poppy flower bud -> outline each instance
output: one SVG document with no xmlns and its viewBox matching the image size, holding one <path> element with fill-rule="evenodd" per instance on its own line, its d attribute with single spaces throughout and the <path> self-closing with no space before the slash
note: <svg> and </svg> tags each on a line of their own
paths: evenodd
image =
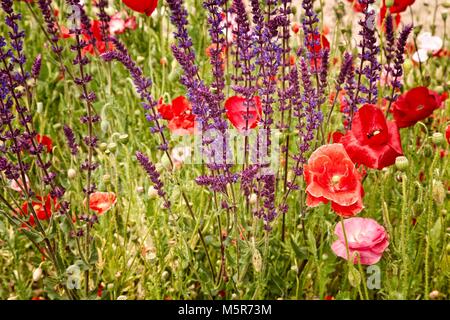
<svg viewBox="0 0 450 320">
<path fill-rule="evenodd" d="M 162 280 L 164 280 L 164 281 L 168 279 L 170 275 L 168 271 L 165 270 L 165 272 L 164 270 L 161 276 Z"/>
<path fill-rule="evenodd" d="M 119 141 L 122 143 L 127 143 L 129 140 L 129 135 L 127 134 L 123 134 L 119 136 Z"/>
<path fill-rule="evenodd" d="M 167 58 L 166 57 L 162 57 L 160 60 L 160 64 L 163 66 L 166 66 L 168 62 Z"/>
<path fill-rule="evenodd" d="M 393 0 L 386 0 L 385 2 L 385 6 L 388 8 L 392 7 L 394 5 L 395 1 Z"/>
<path fill-rule="evenodd" d="M 139 185 L 136 189 L 136 191 L 138 194 L 142 194 L 144 191 L 144 187 L 140 186 Z"/>
<path fill-rule="evenodd" d="M 292 31 L 296 34 L 299 32 L 300 28 L 299 24 L 295 22 L 292 24 L 291 30 L 292 28 Z"/>
<path fill-rule="evenodd" d="M 395 165 L 398 170 L 403 171 L 407 169 L 409 165 L 409 160 L 404 156 L 398 156 L 395 160 Z"/>
<path fill-rule="evenodd" d="M 253 251 L 252 263 L 254 268 L 257 273 L 261 272 L 262 268 L 262 258 L 261 254 L 258 249 L 254 248 Z"/>
<path fill-rule="evenodd" d="M 251 205 L 255 205 L 257 201 L 257 194 L 253 193 L 252 193 L 249 198 L 249 202 Z"/>
<path fill-rule="evenodd" d="M 103 181 L 105 184 L 109 184 L 111 181 L 111 176 L 107 174 L 103 176 Z"/>
<path fill-rule="evenodd" d="M 101 123 L 101 129 L 103 132 L 107 132 L 109 128 L 109 122 L 106 120 L 102 120 Z"/>
<path fill-rule="evenodd" d="M 430 291 L 429 298 L 433 300 L 434 300 L 438 298 L 439 298 L 440 293 L 438 292 L 440 291 L 434 290 L 431 293 Z"/>
<path fill-rule="evenodd" d="M 71 168 L 70 168 L 67 173 L 69 179 L 74 179 L 76 177 L 77 173 L 75 169 Z"/>
<path fill-rule="evenodd" d="M 434 200 L 437 204 L 441 205 L 444 203 L 446 195 L 446 191 L 444 186 L 442 182 L 438 180 L 433 180 L 432 185 L 432 195 Z"/>
<path fill-rule="evenodd" d="M 36 108 L 36 112 L 39 114 L 41 114 L 43 111 L 43 103 L 41 102 L 37 102 Z"/>
<path fill-rule="evenodd" d="M 433 132 L 432 138 L 432 142 L 436 145 L 442 145 L 444 141 L 444 137 L 442 133 L 440 132 L 435 132 L 434 134 Z"/>
<path fill-rule="evenodd" d="M 297 8 L 294 6 L 292 6 L 291 9 L 291 13 L 294 15 L 296 15 L 297 11 Z"/>
<path fill-rule="evenodd" d="M 59 123 L 57 123 L 53 125 L 53 129 L 57 130 L 61 128 L 63 126 Z"/>
<path fill-rule="evenodd" d="M 148 189 L 148 193 L 147 194 L 150 199 L 153 199 L 157 197 L 158 195 L 158 190 L 152 186 Z"/>
<path fill-rule="evenodd" d="M 40 265 L 38 268 L 34 270 L 32 277 L 34 282 L 35 282 L 39 281 L 42 277 L 43 271 Z"/>
<path fill-rule="evenodd" d="M 104 150 L 105 152 L 108 146 L 108 144 L 106 143 L 102 143 L 99 145 L 99 149 L 104 152 Z"/>
<path fill-rule="evenodd" d="M 109 146 L 107 147 L 110 152 L 115 152 L 117 149 L 117 144 L 113 142 L 107 145 Z"/>
</svg>

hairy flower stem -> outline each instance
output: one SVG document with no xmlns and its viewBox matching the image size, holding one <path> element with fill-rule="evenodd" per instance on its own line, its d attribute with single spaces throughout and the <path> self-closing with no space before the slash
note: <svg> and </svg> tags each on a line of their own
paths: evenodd
<svg viewBox="0 0 450 320">
<path fill-rule="evenodd" d="M 91 188 L 92 170 L 93 146 L 90 142 L 87 147 L 88 147 L 87 169 L 86 194 L 86 213 L 89 217 L 90 203 L 90 197 L 92 192 Z M 90 100 L 88 90 L 85 81 L 82 81 L 81 84 L 82 93 L 85 98 L 87 115 L 88 119 L 87 123 L 88 127 L 88 138 L 91 143 L 93 136 L 93 124 L 92 120 L 93 110 L 92 104 Z M 77 33 L 75 37 L 76 39 L 77 55 L 79 69 L 81 79 L 85 79 L 85 74 L 84 67 L 82 62 L 82 58 L 81 45 L 80 35 Z M 90 255 L 90 230 L 91 228 L 90 223 L 87 223 L 85 237 L 85 248 L 86 256 L 89 257 Z M 89 293 L 89 270 L 85 270 L 85 292 L 87 296 Z"/>
</svg>

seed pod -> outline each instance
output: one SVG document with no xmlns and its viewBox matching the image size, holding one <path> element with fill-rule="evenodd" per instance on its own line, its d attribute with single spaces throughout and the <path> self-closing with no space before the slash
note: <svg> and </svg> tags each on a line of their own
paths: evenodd
<svg viewBox="0 0 450 320">
<path fill-rule="evenodd" d="M 69 179 L 74 179 L 76 177 L 77 173 L 75 169 L 71 168 L 70 168 L 67 173 Z"/>
</svg>

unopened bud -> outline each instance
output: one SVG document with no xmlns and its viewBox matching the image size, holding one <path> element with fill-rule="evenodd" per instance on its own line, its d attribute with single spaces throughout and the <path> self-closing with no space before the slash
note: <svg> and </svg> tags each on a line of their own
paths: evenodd
<svg viewBox="0 0 450 320">
<path fill-rule="evenodd" d="M 139 185 L 136 189 L 136 191 L 138 194 L 142 194 L 144 191 L 144 187 L 140 186 Z"/>
<path fill-rule="evenodd" d="M 43 112 L 43 103 L 41 102 L 37 102 L 36 108 L 36 112 L 40 114 Z"/>
<path fill-rule="evenodd" d="M 262 268 L 262 258 L 261 254 L 258 249 L 254 248 L 253 252 L 252 263 L 254 268 L 257 273 L 261 272 Z"/>
<path fill-rule="evenodd" d="M 148 193 L 149 194 L 147 194 L 149 198 L 153 199 L 157 197 L 158 195 L 158 190 L 152 186 L 152 187 L 149 188 Z"/>
<path fill-rule="evenodd" d="M 440 291 L 434 290 L 431 293 L 430 291 L 429 298 L 434 300 L 435 299 L 439 298 L 440 293 L 438 292 Z"/>
<path fill-rule="evenodd" d="M 109 143 L 107 147 L 110 152 L 115 152 L 117 149 L 117 144 L 113 142 L 111 143 Z"/>
<path fill-rule="evenodd" d="M 103 181 L 105 184 L 109 184 L 111 181 L 111 176 L 107 174 L 103 176 Z"/>
<path fill-rule="evenodd" d="M 106 143 L 102 143 L 99 145 L 99 149 L 104 152 L 108 148 L 108 144 Z"/>
<path fill-rule="evenodd" d="M 122 143 L 127 143 L 129 139 L 129 135 L 127 134 L 123 134 L 119 136 L 119 141 Z"/>
<path fill-rule="evenodd" d="M 249 202 L 251 205 L 255 205 L 257 201 L 257 194 L 253 193 L 252 193 L 249 198 Z"/>
<path fill-rule="evenodd" d="M 435 202 L 440 205 L 444 203 L 446 195 L 446 191 L 444 186 L 442 182 L 439 180 L 433 180 L 432 185 L 432 195 Z"/>
<path fill-rule="evenodd" d="M 75 169 L 71 168 L 70 168 L 67 173 L 69 179 L 72 179 L 76 177 L 77 173 Z"/>
<path fill-rule="evenodd" d="M 439 145 L 443 144 L 444 140 L 444 137 L 442 133 L 440 132 L 436 132 L 434 133 L 433 133 L 432 137 L 432 141 L 435 145 Z"/>
<path fill-rule="evenodd" d="M 160 64 L 163 66 L 166 66 L 168 62 L 167 58 L 166 57 L 162 57 L 160 60 Z"/>
<path fill-rule="evenodd" d="M 42 277 L 43 271 L 40 265 L 38 268 L 34 270 L 32 277 L 34 282 L 35 282 L 39 281 Z"/>
<path fill-rule="evenodd" d="M 409 165 L 409 163 L 408 159 L 404 156 L 398 156 L 395 160 L 395 165 L 398 170 L 403 171 L 407 169 Z"/>
<path fill-rule="evenodd" d="M 167 280 L 168 279 L 170 275 L 168 271 L 163 271 L 162 276 L 161 274 L 161 278 L 164 280 Z"/>
</svg>

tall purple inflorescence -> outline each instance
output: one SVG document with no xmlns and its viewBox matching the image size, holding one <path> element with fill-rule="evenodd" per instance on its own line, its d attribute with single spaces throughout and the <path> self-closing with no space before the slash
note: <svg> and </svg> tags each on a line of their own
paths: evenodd
<svg viewBox="0 0 450 320">
<path fill-rule="evenodd" d="M 51 5 L 53 0 L 38 0 L 38 4 L 42 14 L 44 21 L 46 25 L 46 30 L 48 34 L 49 38 L 51 42 L 52 50 L 59 56 L 63 48 L 58 44 L 59 36 L 59 29 L 54 17 L 53 12 Z"/>
<path fill-rule="evenodd" d="M 142 153 L 140 152 L 136 152 L 136 157 L 139 162 L 143 168 L 147 173 L 150 179 L 154 185 L 154 187 L 157 191 L 159 196 L 163 199 L 165 208 L 169 209 L 171 205 L 169 200 L 168 200 L 166 192 L 163 190 L 164 186 L 163 183 L 160 178 L 160 175 L 156 169 L 155 165 Z"/>
<path fill-rule="evenodd" d="M 370 7 L 376 1 L 372 0 L 359 0 L 360 4 L 362 4 L 364 8 L 364 19 L 360 20 L 359 24 L 362 28 L 359 34 L 361 38 L 359 45 L 361 52 L 359 53 L 360 65 L 356 71 L 358 79 L 355 95 L 353 100 L 357 105 L 366 103 L 375 104 L 377 103 L 378 92 L 377 83 L 380 77 L 381 66 L 377 57 L 380 51 L 378 46 L 375 32 L 376 26 L 376 15 L 375 10 Z M 367 88 L 363 83 L 362 79 L 364 75 L 368 82 Z M 351 118 L 353 118 L 353 111 L 351 111 Z M 360 93 L 365 95 L 365 97 L 361 97 Z"/>
<path fill-rule="evenodd" d="M 7 48 L 6 38 L 0 37 L 0 71 L 2 82 L 3 98 L 1 102 L 2 115 L 2 128 L 7 130 L 3 139 L 10 141 L 9 148 L 5 147 L 3 151 L 7 156 L 9 152 L 16 155 L 16 173 L 20 172 L 22 181 L 24 181 L 27 172 L 31 165 L 23 159 L 22 151 L 25 151 L 32 155 L 37 166 L 43 172 L 43 184 L 51 188 L 50 193 L 53 197 L 61 198 L 64 194 L 65 190 L 55 183 L 56 174 L 50 171 L 51 163 L 44 161 L 42 156 L 43 148 L 36 140 L 36 132 L 33 127 L 31 112 L 22 100 L 23 94 L 21 90 L 17 90 L 20 86 L 24 87 L 27 101 L 31 104 L 32 94 L 27 81 L 31 76 L 25 67 L 26 59 L 23 49 L 23 39 L 25 36 L 24 30 L 20 30 L 18 23 L 21 19 L 21 15 L 15 13 L 12 6 L 13 2 L 8 0 L 1 0 L 1 7 L 5 13 L 5 22 L 11 31 L 8 32 L 9 40 L 9 48 Z M 32 72 L 33 76 L 37 76 L 40 63 L 39 58 L 33 65 Z M 17 117 L 20 127 L 14 127 L 13 120 Z M 15 115 L 13 112 L 13 107 L 15 107 Z"/>
</svg>

